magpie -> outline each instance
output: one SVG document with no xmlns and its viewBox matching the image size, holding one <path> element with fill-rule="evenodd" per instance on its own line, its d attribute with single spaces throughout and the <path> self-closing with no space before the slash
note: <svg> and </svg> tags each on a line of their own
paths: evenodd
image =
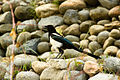
<svg viewBox="0 0 120 80">
<path fill-rule="evenodd" d="M 97 59 L 100 59 L 100 57 L 92 54 L 85 51 L 84 52 L 82 48 L 79 49 L 75 47 L 72 43 L 72 42 L 65 38 L 56 31 L 53 25 L 46 25 L 48 26 L 44 26 L 44 32 L 46 28 L 47 29 L 50 41 L 51 44 L 53 48 L 54 46 L 54 49 L 58 49 L 59 53 L 56 57 L 56 58 L 60 58 L 63 54 L 64 53 L 64 49 L 73 49 L 86 54 Z"/>
</svg>

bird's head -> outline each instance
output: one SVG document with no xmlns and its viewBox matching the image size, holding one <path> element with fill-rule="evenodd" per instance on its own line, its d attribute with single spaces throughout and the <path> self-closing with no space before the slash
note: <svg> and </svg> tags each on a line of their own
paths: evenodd
<svg viewBox="0 0 120 80">
<path fill-rule="evenodd" d="M 56 31 L 53 25 L 46 25 L 48 26 L 44 26 L 44 31 L 46 31 L 46 30 L 51 33 L 56 33 Z"/>
</svg>

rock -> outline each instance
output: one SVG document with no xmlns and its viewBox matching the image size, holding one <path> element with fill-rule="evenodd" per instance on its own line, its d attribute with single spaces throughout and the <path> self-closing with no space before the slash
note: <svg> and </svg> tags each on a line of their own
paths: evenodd
<svg viewBox="0 0 120 80">
<path fill-rule="evenodd" d="M 93 21 L 89 20 L 87 21 L 85 21 L 80 24 L 80 32 L 88 32 L 90 27 L 91 26 L 97 24 Z"/>
<path fill-rule="evenodd" d="M 119 58 L 120 58 L 120 48 L 117 52 L 116 56 Z"/>
<path fill-rule="evenodd" d="M 116 38 L 114 39 L 119 39 L 120 37 L 119 33 L 120 35 L 120 31 L 117 29 L 112 29 L 112 30 L 109 35 L 111 37 Z"/>
<path fill-rule="evenodd" d="M 70 71 L 68 72 L 64 75 L 63 80 L 87 80 L 88 76 L 83 72 L 77 71 Z M 77 75 L 77 76 L 76 77 L 76 75 Z"/>
<path fill-rule="evenodd" d="M 76 36 L 71 35 L 67 35 L 66 37 L 65 35 L 65 38 L 72 42 L 79 42 L 79 38 Z"/>
<path fill-rule="evenodd" d="M 84 0 L 86 3 L 92 6 L 94 6 L 98 5 L 99 1 L 98 3 L 98 0 Z"/>
<path fill-rule="evenodd" d="M 14 63 L 15 65 L 20 67 L 21 66 L 26 65 L 27 67 L 30 66 L 33 61 L 38 61 L 38 58 L 36 56 L 23 54 L 18 54 L 20 55 L 16 55 L 14 59 Z"/>
<path fill-rule="evenodd" d="M 3 49 L 0 49 L 0 57 L 1 57 L 5 56 L 5 51 L 4 53 Z M 0 59 L 1 59 L 2 58 L 0 58 Z"/>
<path fill-rule="evenodd" d="M 20 46 L 16 52 L 18 53 L 22 53 L 31 54 L 38 55 L 37 50 L 38 42 L 39 44 L 40 40 L 39 38 L 36 38 L 32 39 L 27 41 L 27 42 Z"/>
<path fill-rule="evenodd" d="M 65 13 L 63 17 L 65 23 L 68 24 L 78 23 L 79 17 L 77 10 L 69 9 L 65 12 Z"/>
<path fill-rule="evenodd" d="M 103 64 L 106 71 L 107 69 L 110 73 L 111 71 L 114 72 L 118 72 L 120 70 L 120 66 L 117 65 L 120 65 L 120 59 L 116 57 L 109 57 L 105 59 Z"/>
<path fill-rule="evenodd" d="M 48 33 L 44 33 L 41 38 L 41 42 L 42 41 L 48 42 L 49 40 L 49 38 Z"/>
<path fill-rule="evenodd" d="M 47 68 L 42 72 L 40 76 L 40 80 L 63 80 L 63 77 L 67 71 L 68 70 L 58 70 L 54 68 L 50 67 Z M 52 73 L 52 74 L 51 75 L 51 73 Z"/>
<path fill-rule="evenodd" d="M 118 50 L 119 49 L 115 46 L 110 46 L 106 48 L 104 52 L 105 55 L 116 55 Z"/>
<path fill-rule="evenodd" d="M 108 46 L 110 46 L 114 43 L 115 39 L 111 37 L 109 37 L 104 43 L 103 47 L 104 51 Z"/>
<path fill-rule="evenodd" d="M 96 20 L 109 19 L 108 12 L 109 12 L 108 9 L 101 7 L 97 7 L 97 8 L 90 10 L 90 18 L 91 16 L 92 20 Z"/>
<path fill-rule="evenodd" d="M 89 78 L 88 80 L 111 80 L 109 79 L 114 80 L 118 80 L 118 76 L 111 74 L 102 73 L 98 73 L 98 74 L 94 76 Z"/>
<path fill-rule="evenodd" d="M 120 49 L 120 40 L 116 40 L 114 43 L 114 45 L 119 47 Z"/>
<path fill-rule="evenodd" d="M 37 30 L 33 32 L 32 31 L 31 36 L 33 38 L 41 38 L 44 33 L 42 30 Z"/>
<path fill-rule="evenodd" d="M 35 9 L 37 17 L 41 18 L 50 16 L 55 14 L 58 13 L 58 6 L 56 4 L 48 3 L 50 4 L 46 4 L 39 6 Z"/>
<path fill-rule="evenodd" d="M 31 6 L 18 6 L 17 8 L 16 6 L 15 12 L 14 12 L 17 19 L 21 20 L 25 20 L 34 18 L 35 16 L 35 11 L 33 7 Z"/>
<path fill-rule="evenodd" d="M 22 32 L 24 30 L 29 32 L 33 32 L 33 31 L 37 30 L 37 25 L 35 20 L 33 18 L 32 20 L 28 20 L 24 21 L 18 25 L 17 30 L 18 33 Z"/>
<path fill-rule="evenodd" d="M 86 73 L 90 76 L 92 76 L 96 74 L 99 70 L 99 68 L 100 68 L 98 63 L 91 61 L 86 61 L 83 69 L 85 73 Z M 92 65 L 92 66 L 91 67 L 91 65 Z"/>
<path fill-rule="evenodd" d="M 94 55 L 99 56 L 103 54 L 104 50 L 101 48 L 97 50 L 94 52 Z"/>
<path fill-rule="evenodd" d="M 63 2 L 59 7 L 60 14 L 61 12 L 62 14 L 65 13 L 66 10 L 71 9 L 75 9 L 80 10 L 86 7 L 86 5 L 84 1 L 82 0 L 67 0 Z"/>
<path fill-rule="evenodd" d="M 16 80 L 40 80 L 39 75 L 33 72 L 29 71 L 23 71 L 19 72 L 16 76 Z"/>
<path fill-rule="evenodd" d="M 63 23 L 63 18 L 59 16 L 49 16 L 51 17 L 41 18 L 41 19 L 38 23 L 38 28 L 41 29 L 44 27 L 42 26 L 51 25 L 56 26 L 64 24 Z"/>
<path fill-rule="evenodd" d="M 85 56 L 83 59 L 84 62 L 91 61 L 97 63 L 97 60 L 94 58 L 90 56 Z M 86 52 L 90 52 L 90 53 L 92 52 L 88 51 Z"/>
<path fill-rule="evenodd" d="M 75 47 L 77 48 L 81 47 L 80 46 L 79 42 L 72 42 Z"/>
<path fill-rule="evenodd" d="M 66 69 L 67 69 L 67 64 L 65 60 L 63 59 L 51 59 L 46 62 L 52 67 L 59 70 Z"/>
<path fill-rule="evenodd" d="M 10 24 L 4 24 L 0 25 L 0 33 L 3 33 L 10 32 L 12 28 L 12 25 Z"/>
<path fill-rule="evenodd" d="M 93 35 L 92 35 L 87 38 L 91 41 L 97 41 L 97 36 Z"/>
<path fill-rule="evenodd" d="M 101 32 L 104 31 L 104 26 L 100 25 L 94 25 L 92 26 L 91 26 L 89 30 L 91 35 L 96 35 Z"/>
<path fill-rule="evenodd" d="M 110 8 L 109 15 L 109 16 L 114 17 L 116 17 L 120 15 L 120 6 L 117 6 L 115 7 L 111 9 Z"/>
<path fill-rule="evenodd" d="M 9 11 L 7 12 L 6 12 L 0 15 L 0 24 L 5 24 L 3 23 L 8 24 L 12 23 L 12 16 L 10 11 Z"/>
<path fill-rule="evenodd" d="M 32 67 L 34 71 L 38 74 L 39 74 L 43 73 L 41 72 L 46 68 L 50 66 L 45 62 L 35 61 L 33 62 L 32 63 Z"/>
<path fill-rule="evenodd" d="M 118 17 L 120 21 L 120 14 Z"/>
<path fill-rule="evenodd" d="M 96 51 L 96 50 L 101 48 L 101 46 L 98 42 L 94 41 L 92 42 L 90 42 L 88 46 L 89 48 L 92 52 Z"/>
<path fill-rule="evenodd" d="M 99 25 L 103 25 L 103 27 L 106 23 L 107 24 L 111 22 L 108 20 L 101 20 L 96 23 Z"/>
<path fill-rule="evenodd" d="M 113 7 L 118 5 L 119 1 L 120 0 L 98 0 L 102 6 L 109 9 L 113 8 Z"/>
<path fill-rule="evenodd" d="M 84 50 L 84 48 L 88 48 L 89 40 L 82 40 L 80 41 L 80 45 Z"/>
<path fill-rule="evenodd" d="M 72 24 L 70 27 L 66 28 L 63 32 L 64 35 L 75 35 L 79 36 L 80 34 L 79 25 L 77 24 Z"/>
<path fill-rule="evenodd" d="M 37 51 L 40 53 L 42 53 L 46 52 L 50 50 L 49 43 L 47 42 L 40 42 L 37 47 Z"/>
<path fill-rule="evenodd" d="M 0 43 L 2 48 L 5 49 L 11 44 L 12 44 L 12 37 L 10 37 L 9 33 L 7 33 L 3 34 L 0 38 Z"/>
<path fill-rule="evenodd" d="M 11 11 L 10 6 L 8 2 L 5 2 L 2 6 L 2 11 L 4 12 Z M 21 4 L 17 1 L 10 1 L 11 6 L 12 4 L 12 6 L 13 11 L 16 7 L 20 5 Z"/>
<path fill-rule="evenodd" d="M 88 39 L 89 35 L 90 34 L 85 33 L 82 33 L 80 36 L 80 40 Z"/>
<path fill-rule="evenodd" d="M 66 49 L 64 52 L 65 59 L 66 58 L 70 58 L 79 57 L 80 56 L 80 52 L 77 51 L 73 49 Z"/>
<path fill-rule="evenodd" d="M 109 32 L 107 31 L 103 31 L 99 33 L 97 37 L 98 44 L 99 43 L 103 45 L 106 39 L 108 39 L 109 35 Z"/>
<path fill-rule="evenodd" d="M 85 21 L 88 20 L 89 16 L 89 10 L 85 9 L 84 9 L 80 11 L 79 10 L 78 14 L 81 21 Z"/>
<path fill-rule="evenodd" d="M 31 34 L 28 32 L 23 32 L 19 34 L 17 38 L 17 42 L 20 46 L 21 45 L 27 41 L 31 39 Z"/>
</svg>

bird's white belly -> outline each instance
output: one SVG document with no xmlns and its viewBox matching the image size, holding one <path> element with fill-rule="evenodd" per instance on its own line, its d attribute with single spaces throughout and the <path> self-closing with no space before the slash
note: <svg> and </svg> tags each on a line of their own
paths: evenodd
<svg viewBox="0 0 120 80">
<path fill-rule="evenodd" d="M 50 41 L 51 45 L 55 48 L 58 48 L 62 46 L 62 43 L 61 43 L 57 41 L 56 41 L 50 37 Z"/>
</svg>

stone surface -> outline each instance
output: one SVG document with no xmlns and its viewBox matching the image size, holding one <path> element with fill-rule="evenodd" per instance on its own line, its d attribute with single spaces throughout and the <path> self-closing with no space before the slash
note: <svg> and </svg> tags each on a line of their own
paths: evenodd
<svg viewBox="0 0 120 80">
<path fill-rule="evenodd" d="M 84 21 L 88 20 L 89 16 L 89 10 L 85 9 L 82 10 L 78 12 L 78 13 L 80 20 L 80 21 Z"/>
<path fill-rule="evenodd" d="M 67 0 L 63 2 L 59 7 L 60 14 L 61 12 L 62 14 L 65 13 L 66 10 L 71 9 L 75 9 L 79 10 L 85 8 L 86 6 L 85 2 L 82 0 Z"/>
<path fill-rule="evenodd" d="M 120 48 L 120 40 L 116 40 L 114 43 L 114 45 Z"/>
<path fill-rule="evenodd" d="M 0 25 L 0 33 L 3 33 L 10 32 L 12 28 L 12 25 L 10 24 L 4 24 Z"/>
<path fill-rule="evenodd" d="M 97 36 L 93 35 L 92 35 L 87 38 L 91 41 L 97 41 Z"/>
<path fill-rule="evenodd" d="M 90 35 L 86 33 L 82 33 L 80 36 L 80 40 L 88 39 L 88 38 Z"/>
<path fill-rule="evenodd" d="M 29 71 L 23 71 L 19 72 L 16 76 L 16 80 L 40 80 L 39 75 L 33 72 Z"/>
<path fill-rule="evenodd" d="M 35 11 L 33 7 L 31 6 L 18 6 L 17 8 L 16 6 L 15 12 L 14 12 L 17 19 L 21 20 L 25 20 L 34 18 L 35 14 Z"/>
<path fill-rule="evenodd" d="M 33 38 L 41 38 L 44 33 L 42 30 L 37 30 L 33 32 L 32 31 L 31 36 Z"/>
<path fill-rule="evenodd" d="M 96 35 L 102 31 L 104 31 L 104 26 L 100 25 L 94 25 L 92 26 L 91 26 L 89 30 L 91 35 Z"/>
<path fill-rule="evenodd" d="M 49 38 L 48 33 L 44 33 L 41 38 L 41 41 L 45 41 L 48 42 L 49 40 Z"/>
<path fill-rule="evenodd" d="M 50 17 L 42 18 L 41 19 L 38 23 L 38 28 L 41 29 L 42 29 L 43 26 L 50 25 L 56 26 L 64 24 L 63 23 L 63 18 L 59 16 L 48 16 Z"/>
<path fill-rule="evenodd" d="M 80 33 L 79 26 L 78 24 L 72 24 L 72 25 L 65 29 L 63 32 L 64 35 L 78 35 L 79 37 Z"/>
<path fill-rule="evenodd" d="M 117 5 L 118 5 L 119 1 L 120 0 L 98 0 L 102 6 L 107 8 L 110 9 Z"/>
<path fill-rule="evenodd" d="M 58 6 L 54 4 L 50 3 L 48 4 L 46 4 L 39 6 L 35 9 L 37 17 L 41 18 L 50 16 L 55 14 L 58 13 Z"/>
<path fill-rule="evenodd" d="M 33 19 L 29 20 L 26 20 L 19 24 L 17 28 L 17 32 L 19 33 L 25 31 L 32 32 L 36 30 L 37 30 L 37 24 L 35 20 Z"/>
<path fill-rule="evenodd" d="M 37 61 L 38 61 L 38 58 L 36 56 L 23 54 L 18 54 L 20 55 L 16 55 L 14 59 L 14 63 L 15 65 L 20 67 L 21 66 L 26 65 L 28 68 L 30 66 L 32 62 Z"/>
<path fill-rule="evenodd" d="M 112 29 L 112 30 L 109 35 L 111 37 L 116 38 L 114 39 L 119 39 L 120 37 L 119 33 L 120 35 L 120 31 L 117 29 Z"/>
<path fill-rule="evenodd" d="M 79 42 L 79 38 L 76 36 L 71 35 L 67 35 L 66 37 L 65 35 L 65 38 L 72 42 Z"/>
<path fill-rule="evenodd" d="M 33 62 L 32 63 L 32 67 L 34 71 L 38 74 L 39 74 L 43 73 L 41 72 L 46 68 L 50 66 L 45 62 L 35 61 Z"/>
<path fill-rule="evenodd" d="M 109 16 L 114 17 L 116 17 L 120 15 L 120 6 L 117 6 L 115 7 L 111 9 L 110 8 L 109 15 Z"/>
<path fill-rule="evenodd" d="M 99 1 L 98 3 L 98 0 L 84 0 L 86 3 L 92 6 L 94 6 L 98 5 Z"/>
<path fill-rule="evenodd" d="M 101 48 L 97 50 L 94 52 L 94 55 L 99 56 L 103 54 L 104 50 Z"/>
<path fill-rule="evenodd" d="M 111 22 L 108 20 L 101 20 L 96 23 L 99 25 L 103 25 L 103 27 L 106 23 L 107 24 Z"/>
<path fill-rule="evenodd" d="M 80 45 L 84 50 L 84 48 L 88 48 L 89 40 L 82 40 L 80 41 Z"/>
<path fill-rule="evenodd" d="M 110 74 L 100 73 L 98 73 L 98 74 L 88 79 L 89 80 L 119 80 L 118 77 L 118 76 Z"/>
<path fill-rule="evenodd" d="M 49 43 L 47 42 L 40 42 L 37 47 L 37 51 L 40 53 L 42 53 L 46 52 L 50 50 Z"/>
<path fill-rule="evenodd" d="M 101 7 L 97 7 L 97 8 L 90 10 L 90 18 L 91 16 L 92 20 L 96 20 L 109 19 L 108 12 L 109 12 L 108 9 Z"/>
<path fill-rule="evenodd" d="M 0 57 L 2 57 L 5 56 L 5 53 L 3 49 L 0 49 Z M 0 58 L 0 59 L 2 59 Z"/>
<path fill-rule="evenodd" d="M 65 12 L 65 13 L 63 17 L 65 23 L 68 24 L 78 23 L 79 16 L 77 10 L 69 9 Z"/>
</svg>

